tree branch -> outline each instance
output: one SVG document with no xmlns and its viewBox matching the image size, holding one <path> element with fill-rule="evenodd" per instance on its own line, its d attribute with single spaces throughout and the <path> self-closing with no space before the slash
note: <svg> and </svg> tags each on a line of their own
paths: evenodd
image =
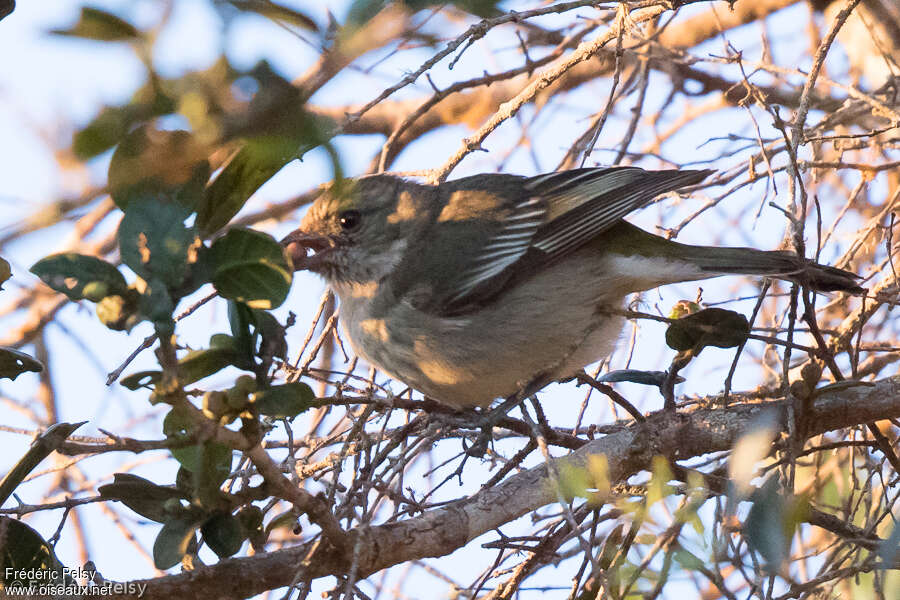
<svg viewBox="0 0 900 600">
<path fill-rule="evenodd" d="M 495 487 L 484 489 L 472 496 L 403 521 L 367 528 L 358 528 L 347 534 L 359 553 L 357 572 L 361 578 L 405 561 L 447 555 L 495 528 L 556 500 L 556 493 L 549 483 L 546 464 L 515 475 Z M 557 469 L 585 467 L 590 455 L 603 454 L 608 458 L 610 483 L 614 484 L 650 467 L 653 457 L 661 455 L 677 461 L 712 452 L 730 450 L 740 436 L 766 411 L 772 411 L 782 431 L 787 431 L 787 407 L 784 400 L 679 413 L 659 412 L 625 429 L 591 441 L 578 450 L 552 461 Z M 342 574 L 349 557 L 324 545 L 309 559 L 301 563 L 309 550 L 309 544 L 294 548 L 242 558 L 229 559 L 185 573 L 139 582 L 148 584 L 144 600 L 192 596 L 222 599 L 244 598 L 291 583 L 299 569 L 304 578 L 313 578 Z M 900 376 L 820 393 L 809 410 L 806 426 L 802 429 L 808 437 L 876 420 L 900 417 Z M 222 589 L 221 582 L 227 577 L 229 589 Z M 126 596 L 111 596 L 123 600 Z"/>
</svg>

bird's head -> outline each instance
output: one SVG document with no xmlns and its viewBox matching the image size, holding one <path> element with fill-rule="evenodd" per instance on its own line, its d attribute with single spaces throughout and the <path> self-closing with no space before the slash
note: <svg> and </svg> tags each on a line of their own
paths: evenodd
<svg viewBox="0 0 900 600">
<path fill-rule="evenodd" d="M 415 192 L 426 188 L 389 175 L 376 175 L 355 179 L 346 179 L 334 183 L 315 201 L 302 220 L 300 227 L 282 240 L 291 257 L 296 270 L 308 270 L 318 273 L 333 283 L 366 283 L 380 280 L 390 274 L 405 254 L 409 238 L 428 212 L 423 205 L 428 193 Z"/>
</svg>

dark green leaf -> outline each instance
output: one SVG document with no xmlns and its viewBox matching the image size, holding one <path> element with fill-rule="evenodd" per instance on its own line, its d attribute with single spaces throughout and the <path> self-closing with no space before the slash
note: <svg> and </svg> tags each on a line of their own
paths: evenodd
<svg viewBox="0 0 900 600">
<path fill-rule="evenodd" d="M 172 454 L 185 469 L 193 473 L 197 489 L 217 487 L 230 475 L 232 456 L 231 449 L 224 445 L 216 442 L 207 442 L 203 444 L 172 449 Z M 166 416 L 163 423 L 163 431 L 170 438 L 174 440 L 181 440 L 193 434 L 195 427 L 189 417 L 181 411 L 173 408 Z"/>
<path fill-rule="evenodd" d="M 236 348 L 236 342 L 235 338 L 227 334 L 218 333 L 210 336 L 209 345 L 210 349 L 227 350 L 234 352 Z"/>
<path fill-rule="evenodd" d="M 315 22 L 311 18 L 300 12 L 295 10 L 275 3 L 270 0 L 230 0 L 230 4 L 241 10 L 253 12 L 257 13 L 270 19 L 312 31 L 318 31 L 318 27 Z"/>
<path fill-rule="evenodd" d="M 174 407 L 165 417 L 163 423 L 163 433 L 169 438 L 176 441 L 181 441 L 193 435 L 195 428 L 193 423 L 186 413 Z M 200 464 L 200 447 L 196 445 L 172 448 L 173 457 L 186 469 L 192 472 L 196 472 Z"/>
<path fill-rule="evenodd" d="M 191 384 L 213 374 L 234 363 L 237 357 L 235 350 L 231 347 L 219 347 L 203 350 L 192 351 L 179 361 L 179 370 L 182 380 L 185 385 Z"/>
<path fill-rule="evenodd" d="M 707 563 L 692 553 L 682 548 L 677 549 L 679 550 L 675 550 L 673 557 L 678 564 L 688 572 L 698 572 L 706 568 Z"/>
<path fill-rule="evenodd" d="M 217 343 L 209 349 L 192 351 L 179 360 L 179 369 L 181 380 L 184 385 L 192 384 L 229 366 L 234 365 L 238 358 L 237 354 L 233 346 L 233 339 L 229 336 L 222 334 L 213 335 Z M 158 383 L 161 379 L 162 373 L 156 369 L 134 373 L 124 378 L 119 382 L 128 389 L 135 390 Z M 224 338 L 229 338 L 227 344 Z"/>
<path fill-rule="evenodd" d="M 240 549 L 245 537 L 240 521 L 234 516 L 229 513 L 220 513 L 205 521 L 201 528 L 204 541 L 219 558 L 226 558 L 237 553 Z"/>
<path fill-rule="evenodd" d="M 128 331 L 141 320 L 138 306 L 142 297 L 134 289 L 130 289 L 123 295 L 108 295 L 97 303 L 96 312 L 98 319 L 107 327 L 116 331 Z"/>
<path fill-rule="evenodd" d="M 499 0 L 454 0 L 453 3 L 457 8 L 461 10 L 482 18 L 487 18 L 497 16 L 498 12 L 497 4 Z M 417 4 L 425 4 L 420 0 L 406 0 L 408 5 Z M 428 7 L 436 3 L 429 2 Z"/>
<path fill-rule="evenodd" d="M 199 240 L 193 227 L 188 227 L 184 224 L 187 214 L 184 208 L 174 203 L 151 197 L 143 197 L 131 199 L 119 227 L 118 238 L 123 262 L 146 281 L 157 279 L 170 288 L 178 287 L 187 277 L 191 265 L 196 259 L 196 250 Z"/>
<path fill-rule="evenodd" d="M 49 427 L 35 438 L 25 453 L 4 476 L 0 482 L 0 506 L 2 506 L 15 490 L 41 462 L 52 453 L 60 448 L 71 434 L 87 421 L 77 422 L 78 423 L 58 422 Z"/>
<path fill-rule="evenodd" d="M 737 347 L 745 342 L 750 332 L 749 322 L 744 315 L 733 311 L 716 308 L 709 308 L 693 314 L 680 318 L 669 326 L 666 332 L 666 342 L 669 347 L 679 351 L 691 350 L 698 352 L 708 345 L 722 348 Z"/>
<path fill-rule="evenodd" d="M 37 531 L 21 521 L 4 516 L 0 516 L 0 583 L 0 590 L 7 589 L 15 582 L 22 586 L 27 587 L 31 580 L 15 578 L 15 575 L 35 570 L 61 571 L 62 566 L 57 559 L 53 550 Z M 60 572 L 56 577 L 43 579 L 44 582 L 62 577 Z"/>
<path fill-rule="evenodd" d="M 198 468 L 192 470 L 194 474 L 196 488 L 195 492 L 196 496 L 205 507 L 214 508 L 221 504 L 222 498 L 220 487 L 230 473 L 233 458 L 231 448 L 216 442 L 207 442 L 198 447 Z M 189 465 L 182 463 L 184 467 L 190 469 Z"/>
<path fill-rule="evenodd" d="M 176 488 L 188 494 L 193 494 L 195 487 L 195 479 L 193 473 L 182 466 L 180 466 L 176 474 L 176 479 L 175 484 Z"/>
<path fill-rule="evenodd" d="M 184 493 L 174 488 L 160 486 L 150 481 L 135 475 L 124 473 L 115 473 L 113 483 L 101 486 L 97 489 L 102 497 L 120 501 L 137 513 L 150 520 L 163 523 L 173 517 L 166 506 L 166 502 L 172 499 L 187 499 Z"/>
<path fill-rule="evenodd" d="M 5 378 L 15 380 L 21 374 L 25 372 L 42 372 L 43 366 L 39 361 L 27 354 L 11 348 L 0 347 L 0 379 Z"/>
<path fill-rule="evenodd" d="M 108 183 L 112 198 L 121 209 L 125 210 L 133 199 L 150 198 L 165 198 L 183 206 L 186 214 L 194 210 L 202 197 L 210 174 L 210 166 L 207 157 L 209 149 L 198 143 L 193 135 L 184 130 L 161 130 L 148 126 L 143 126 L 127 134 L 114 153 L 108 169 Z"/>
<path fill-rule="evenodd" d="M 135 27 L 126 21 L 108 12 L 90 7 L 82 7 L 80 19 L 76 24 L 67 29 L 50 30 L 51 34 L 76 37 L 101 41 L 124 41 L 137 39 L 141 34 Z"/>
<path fill-rule="evenodd" d="M 347 17 L 347 25 L 353 27 L 360 27 L 372 19 L 388 4 L 388 0 L 354 0 L 350 7 Z"/>
<path fill-rule="evenodd" d="M 122 107 L 104 107 L 98 115 L 82 129 L 75 133 L 72 143 L 72 150 L 76 157 L 82 160 L 88 160 L 108 150 L 117 144 L 127 132 L 129 127 L 135 120 L 132 115 L 135 111 L 132 106 L 128 105 Z"/>
<path fill-rule="evenodd" d="M 198 207 L 196 224 L 201 234 L 205 237 L 223 228 L 241 209 L 253 193 L 289 162 L 296 157 L 299 144 L 289 143 L 276 139 L 251 140 L 233 157 L 206 190 L 204 197 Z"/>
<path fill-rule="evenodd" d="M 127 292 L 128 286 L 123 276 L 115 266 L 97 257 L 73 253 L 60 253 L 43 258 L 31 267 L 30 271 L 39 277 L 48 286 L 74 300 L 88 299 L 97 302 L 110 295 L 123 295 Z"/>
<path fill-rule="evenodd" d="M 298 516 L 297 512 L 293 510 L 289 510 L 278 515 L 271 519 L 264 529 L 268 533 L 278 528 L 286 528 L 291 529 L 295 528 L 298 522 Z"/>
<path fill-rule="evenodd" d="M 262 550 L 266 542 L 267 534 L 263 527 L 263 514 L 260 508 L 251 504 L 240 509 L 237 514 L 237 517 L 240 522 L 242 530 L 254 549 L 258 551 Z"/>
<path fill-rule="evenodd" d="M 162 375 L 161 371 L 152 371 L 148 370 L 135 373 L 121 379 L 120 384 L 129 389 L 134 391 L 143 388 L 154 385 L 160 381 Z"/>
<path fill-rule="evenodd" d="M 154 324 L 157 335 L 161 337 L 171 336 L 174 332 L 175 325 L 173 315 L 175 304 L 166 282 L 155 276 L 146 281 L 146 287 L 138 299 L 140 314 Z"/>
<path fill-rule="evenodd" d="M 267 416 L 279 418 L 292 418 L 310 408 L 315 395 L 309 386 L 301 382 L 294 382 L 280 385 L 253 394 L 252 399 L 261 414 Z"/>
<path fill-rule="evenodd" d="M 225 235 L 214 242 L 208 254 L 213 274 L 213 284 L 218 292 L 224 297 L 243 302 L 252 308 L 270 309 L 279 306 L 287 296 L 292 280 L 292 271 L 285 256 L 282 246 L 270 236 L 263 233 L 247 229 L 232 229 Z"/>
<path fill-rule="evenodd" d="M 777 477 L 770 477 L 751 497 L 752 505 L 744 525 L 744 529 L 749 545 L 765 559 L 770 570 L 777 572 L 789 554 L 791 537 L 793 526 L 788 527 L 789 513 L 786 494 Z"/>
<path fill-rule="evenodd" d="M 389 0 L 354 0 L 347 17 L 347 24 L 352 27 L 359 27 L 365 24 L 377 15 L 379 11 L 389 4 Z M 455 0 L 450 2 L 460 10 L 482 18 L 487 18 L 498 14 L 497 4 L 499 0 Z M 399 0 L 399 4 L 403 5 L 412 12 L 415 12 L 446 4 L 445 0 Z"/>
<path fill-rule="evenodd" d="M 195 539 L 195 532 L 199 525 L 196 520 L 184 517 L 177 517 L 169 520 L 165 523 L 154 542 L 153 555 L 155 566 L 160 569 L 168 569 L 178 564 L 186 552 L 191 541 Z"/>
<path fill-rule="evenodd" d="M 897 559 L 900 558 L 900 524 L 895 521 L 891 534 L 882 542 L 878 550 L 878 554 L 885 565 L 894 565 Z"/>
<path fill-rule="evenodd" d="M 305 99 L 300 90 L 273 70 L 264 60 L 247 74 L 257 81 L 259 90 L 254 96 L 247 111 L 225 122 L 228 137 L 245 139 L 245 143 L 207 188 L 202 204 L 198 207 L 197 228 L 206 237 L 224 227 L 238 212 L 254 192 L 290 161 L 319 146 L 329 153 L 336 180 L 342 175 L 336 151 L 329 141 L 331 133 L 325 123 L 304 109 Z"/>
<path fill-rule="evenodd" d="M 262 525 L 264 516 L 262 510 L 258 507 L 251 504 L 240 509 L 237 516 L 243 530 L 246 531 L 262 531 Z"/>
<path fill-rule="evenodd" d="M 254 316 L 251 309 L 241 302 L 230 300 L 227 302 L 228 308 L 228 318 L 236 349 L 240 356 L 248 361 L 252 361 L 255 353 L 255 348 L 254 337 L 251 333 L 250 326 L 254 319 Z"/>
<path fill-rule="evenodd" d="M 275 317 L 264 310 L 253 309 L 253 320 L 255 324 L 256 330 L 261 339 L 259 354 L 263 356 L 274 357 L 285 359 L 287 350 L 287 343 L 285 337 L 285 327 L 280 324 Z"/>
<path fill-rule="evenodd" d="M 82 129 L 75 134 L 73 141 L 73 151 L 80 160 L 88 160 L 108 150 L 120 142 L 125 143 L 130 139 L 139 140 L 145 128 L 140 128 L 129 134 L 136 125 L 155 117 L 173 113 L 177 107 L 176 102 L 161 90 L 156 79 L 151 79 L 149 83 L 136 91 L 129 103 L 121 106 L 105 106 L 96 117 Z M 144 170 L 134 171 L 132 163 L 118 164 L 114 171 L 119 171 L 120 179 L 112 178 L 110 184 L 111 192 L 117 203 L 121 192 L 119 188 L 123 182 L 136 181 L 155 175 L 163 175 L 164 161 L 175 161 L 173 157 L 165 154 L 153 155 L 146 152 L 140 154 L 131 148 L 125 155 L 140 156 Z M 178 156 L 179 165 L 185 157 Z"/>
</svg>

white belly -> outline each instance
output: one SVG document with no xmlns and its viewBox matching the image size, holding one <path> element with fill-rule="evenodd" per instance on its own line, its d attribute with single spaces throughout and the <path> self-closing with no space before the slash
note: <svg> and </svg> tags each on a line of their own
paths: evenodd
<svg viewBox="0 0 900 600">
<path fill-rule="evenodd" d="M 660 265 L 658 260 L 612 256 L 601 258 L 576 254 L 510 289 L 501 299 L 475 312 L 458 317 L 444 318 L 420 312 L 406 302 L 399 302 L 379 318 L 372 318 L 372 293 L 355 294 L 349 289 L 335 288 L 341 300 L 341 319 L 345 332 L 358 355 L 393 377 L 445 404 L 457 407 L 486 406 L 495 399 L 509 397 L 536 379 L 549 381 L 570 376 L 586 365 L 607 356 L 615 346 L 623 325 L 623 317 L 609 314 L 609 309 L 619 309 L 625 296 L 631 291 L 653 287 L 671 276 L 670 265 Z"/>
</svg>

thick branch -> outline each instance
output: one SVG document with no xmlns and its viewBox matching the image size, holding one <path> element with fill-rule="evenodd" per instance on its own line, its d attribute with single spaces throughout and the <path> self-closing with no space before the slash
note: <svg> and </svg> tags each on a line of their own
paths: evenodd
<svg viewBox="0 0 900 600">
<path fill-rule="evenodd" d="M 394 565 L 412 560 L 447 555 L 495 528 L 556 500 L 556 493 L 550 485 L 545 465 L 515 475 L 495 487 L 483 490 L 473 496 L 400 522 L 350 531 L 349 536 L 358 556 L 357 573 L 363 577 Z M 610 482 L 621 482 L 636 473 L 649 468 L 653 457 L 660 455 L 677 460 L 730 449 L 738 438 L 766 411 L 774 412 L 783 431 L 787 431 L 787 409 L 784 400 L 758 404 L 745 404 L 676 414 L 661 412 L 650 416 L 646 421 L 590 442 L 578 450 L 554 461 L 556 468 L 584 466 L 590 454 L 604 454 L 608 458 Z M 322 549 L 307 561 L 303 561 L 310 547 L 304 546 L 243 558 L 231 559 L 190 572 L 140 582 L 149 585 L 143 599 L 196 596 L 224 599 L 243 598 L 290 584 L 299 570 L 308 579 L 341 574 L 347 569 L 348 557 L 328 548 Z M 900 418 L 900 376 L 873 383 L 822 392 L 809 410 L 808 421 L 802 429 L 810 437 L 829 431 L 887 418 Z M 222 581 L 228 581 L 227 589 L 223 589 Z"/>
</svg>

